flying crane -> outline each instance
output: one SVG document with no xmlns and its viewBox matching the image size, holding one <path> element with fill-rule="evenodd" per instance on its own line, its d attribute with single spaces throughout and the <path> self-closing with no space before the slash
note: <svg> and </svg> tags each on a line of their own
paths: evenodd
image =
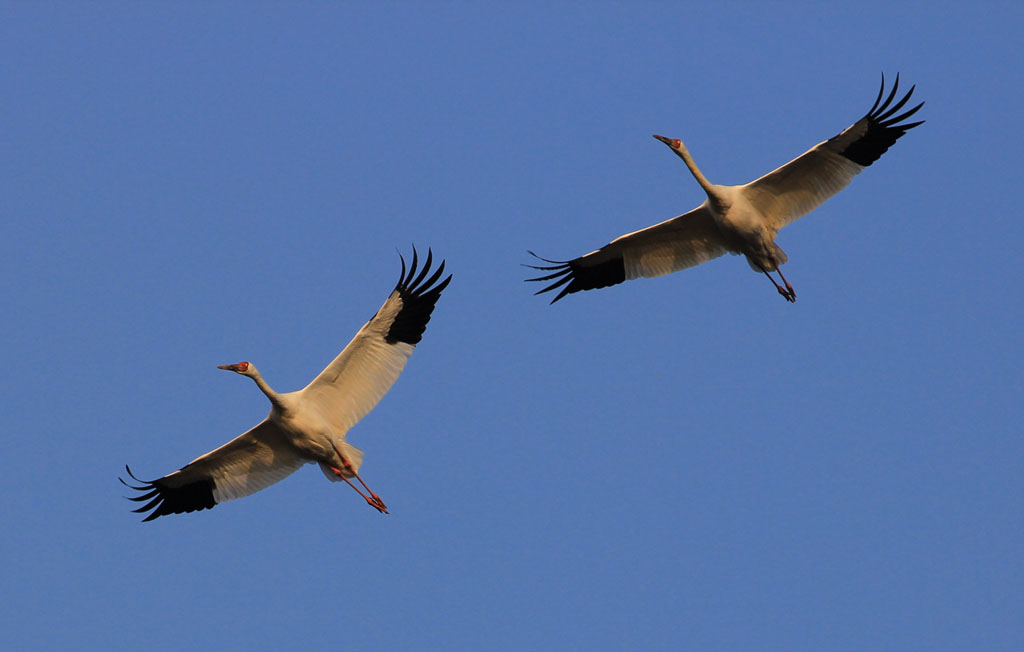
<svg viewBox="0 0 1024 652">
<path fill-rule="evenodd" d="M 439 282 L 444 270 L 444 260 L 428 279 L 433 254 L 428 250 L 427 260 L 417 277 L 418 258 L 414 247 L 412 262 L 407 272 L 404 258 L 399 282 L 376 314 L 360 329 L 341 353 L 306 387 L 296 392 L 278 393 L 271 388 L 250 361 L 218 367 L 251 378 L 271 402 L 270 413 L 261 423 L 220 447 L 192 461 L 179 470 L 153 481 L 138 480 L 126 465 L 129 476 L 141 485 L 123 484 L 142 493 L 129 499 L 147 503 L 134 512 L 150 512 L 143 521 L 150 521 L 162 515 L 204 510 L 223 502 L 247 496 L 280 481 L 307 463 L 317 463 L 329 480 L 348 482 L 374 509 L 387 514 L 387 506 L 364 482 L 358 473 L 364 453 L 346 441 L 346 432 L 372 410 L 397 379 L 425 330 L 438 299 L 451 280 L 451 275 Z M 353 477 L 367 493 L 352 482 Z"/>
<path fill-rule="evenodd" d="M 528 252 L 551 266 L 526 266 L 550 273 L 526 281 L 552 283 L 535 294 L 540 294 L 562 287 L 551 303 L 577 291 L 603 288 L 636 278 L 660 276 L 700 264 L 727 253 L 744 255 L 753 271 L 766 275 L 786 301 L 795 302 L 796 292 L 779 269 L 788 257 L 775 241 L 778 230 L 813 210 L 848 185 L 851 179 L 885 153 L 902 135 L 924 122 L 903 122 L 919 110 L 924 102 L 896 116 L 913 94 L 914 86 L 894 105 L 900 75 L 883 103 L 884 75 L 877 99 L 865 116 L 834 137 L 819 144 L 783 166 L 743 186 L 714 185 L 705 178 L 681 140 L 653 135 L 681 158 L 708 198 L 698 207 L 682 215 L 615 239 L 600 249 L 568 261 L 549 260 Z M 778 272 L 781 284 L 770 275 Z"/>
</svg>

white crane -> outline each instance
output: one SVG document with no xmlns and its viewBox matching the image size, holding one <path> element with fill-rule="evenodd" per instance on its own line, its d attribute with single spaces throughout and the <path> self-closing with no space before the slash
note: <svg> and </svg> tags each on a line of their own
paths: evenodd
<svg viewBox="0 0 1024 652">
<path fill-rule="evenodd" d="M 708 196 L 702 205 L 678 217 L 620 237 L 600 249 L 569 261 L 553 261 L 531 254 L 553 266 L 526 266 L 553 273 L 527 281 L 555 281 L 535 294 L 565 286 L 551 303 L 570 293 L 606 287 L 640 277 L 655 277 L 697 265 L 727 253 L 743 254 L 754 271 L 765 274 L 784 298 L 793 303 L 797 295 L 779 268 L 788 258 L 774 240 L 778 230 L 813 210 L 845 187 L 858 173 L 885 153 L 906 131 L 924 122 L 900 123 L 921 109 L 923 102 L 901 114 L 895 115 L 910 99 L 914 87 L 894 105 L 890 106 L 898 91 L 899 75 L 888 97 L 882 102 L 885 84 L 884 75 L 878 97 L 866 115 L 838 135 L 819 144 L 783 166 L 743 186 L 714 185 L 706 179 L 681 141 L 654 135 L 680 157 Z M 769 274 L 778 271 L 782 286 Z"/>
<path fill-rule="evenodd" d="M 449 285 L 451 275 L 438 283 L 444 269 L 444 260 L 428 280 L 432 256 L 430 250 L 422 271 L 416 276 L 418 262 L 415 247 L 408 274 L 403 256 L 400 281 L 373 318 L 361 328 L 342 352 L 302 390 L 280 394 L 271 389 L 250 361 L 217 367 L 252 378 L 271 403 L 270 413 L 260 424 L 224 445 L 200 457 L 175 472 L 150 482 L 137 479 L 126 465 L 127 473 L 143 486 L 133 486 L 121 479 L 126 486 L 144 493 L 129 499 L 149 502 L 134 512 L 150 512 L 144 522 L 163 515 L 207 509 L 226 501 L 244 497 L 280 481 L 307 463 L 316 462 L 331 481 L 346 481 L 375 509 L 387 514 L 387 507 L 377 494 L 370 490 L 358 473 L 364 453 L 345 441 L 347 431 L 371 410 L 396 381 L 424 331 L 442 291 Z M 349 478 L 356 478 L 368 493 L 364 494 Z"/>
</svg>

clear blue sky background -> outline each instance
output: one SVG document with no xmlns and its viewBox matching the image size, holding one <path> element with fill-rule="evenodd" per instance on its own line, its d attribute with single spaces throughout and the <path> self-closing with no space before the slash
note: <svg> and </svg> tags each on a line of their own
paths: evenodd
<svg viewBox="0 0 1024 652">
<path fill-rule="evenodd" d="M 0 643 L 9 649 L 715 650 L 1024 650 L 1021 223 L 1021 5 L 916 4 L 573 3 L 193 4 L 12 2 L 0 6 L 0 260 L 4 288 L 0 393 L 3 397 Z M 298 389 L 320 371 L 385 299 L 412 244 L 445 257 L 455 276 L 405 373 L 375 411 L 349 433 L 367 455 L 362 474 L 392 509 L 384 517 L 310 466 L 260 494 L 207 511 L 140 524 L 117 479 L 126 461 L 144 479 L 162 476 L 259 422 L 269 406 L 252 383 L 214 366 L 252 359 L 278 391 Z M 683 138 L 708 177 L 717 183 L 745 183 L 843 129 L 870 108 L 882 71 L 917 85 L 926 120 L 835 198 L 779 235 L 800 300 L 790 306 L 740 258 L 726 257 L 682 273 L 571 296 L 552 307 L 525 283 L 528 248 L 552 258 L 570 258 L 696 206 L 704 196 L 685 168 L 651 133 Z"/>
</svg>

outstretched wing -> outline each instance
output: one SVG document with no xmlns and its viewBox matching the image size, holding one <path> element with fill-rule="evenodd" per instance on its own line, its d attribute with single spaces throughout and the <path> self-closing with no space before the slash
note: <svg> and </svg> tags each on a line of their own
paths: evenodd
<svg viewBox="0 0 1024 652">
<path fill-rule="evenodd" d="M 422 336 L 437 301 L 451 279 L 451 275 L 439 282 L 444 270 L 444 260 L 428 279 L 433 254 L 430 250 L 422 270 L 417 277 L 418 258 L 414 247 L 412 263 L 407 272 L 403 257 L 400 281 L 372 319 L 363 326 L 340 354 L 308 385 L 300 391 L 301 398 L 324 418 L 336 436 L 341 436 L 371 410 L 395 382 Z"/>
<path fill-rule="evenodd" d="M 901 114 L 895 115 L 909 100 L 914 90 L 914 86 L 895 105 L 891 105 L 896 95 L 899 83 L 899 74 L 888 97 L 882 102 L 885 84 L 883 75 L 881 88 L 874 104 L 865 116 L 836 136 L 817 145 L 797 158 L 741 188 L 747 198 L 768 220 L 771 227 L 777 230 L 810 212 L 848 185 L 854 176 L 875 161 L 909 130 L 925 122 L 903 123 L 923 106 L 923 102 Z"/>
<path fill-rule="evenodd" d="M 558 301 L 567 294 L 585 290 L 598 289 L 641 277 L 655 277 L 697 265 L 722 255 L 728 250 L 718 228 L 705 204 L 685 214 L 639 231 L 621 236 L 598 250 L 569 261 L 552 261 L 541 259 L 556 264 L 552 266 L 526 266 L 535 269 L 554 273 L 526 280 L 532 282 L 553 281 L 535 294 L 541 294 L 564 286 L 551 303 Z"/>
<path fill-rule="evenodd" d="M 130 499 L 137 502 L 150 501 L 134 512 L 150 512 L 143 521 L 150 521 L 162 515 L 189 512 L 210 508 L 220 503 L 250 495 L 285 478 L 308 461 L 301 458 L 277 425 L 267 419 L 224 445 L 200 457 L 173 473 L 153 481 L 142 481 L 135 477 L 126 465 L 128 475 L 142 486 L 131 485 L 121 479 L 122 484 L 143 493 Z"/>
</svg>

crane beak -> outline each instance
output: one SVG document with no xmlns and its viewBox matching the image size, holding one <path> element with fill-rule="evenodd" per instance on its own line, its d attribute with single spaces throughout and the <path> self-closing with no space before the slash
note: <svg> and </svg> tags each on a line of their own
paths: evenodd
<svg viewBox="0 0 1024 652">
<path fill-rule="evenodd" d="M 249 366 L 245 363 L 237 363 L 239 364 L 218 365 L 217 369 L 227 370 L 239 373 L 244 370 L 243 364 L 245 367 Z"/>
<path fill-rule="evenodd" d="M 654 134 L 653 137 L 658 140 L 662 142 L 671 148 L 675 149 L 675 142 L 678 142 L 660 135 Z"/>
</svg>

